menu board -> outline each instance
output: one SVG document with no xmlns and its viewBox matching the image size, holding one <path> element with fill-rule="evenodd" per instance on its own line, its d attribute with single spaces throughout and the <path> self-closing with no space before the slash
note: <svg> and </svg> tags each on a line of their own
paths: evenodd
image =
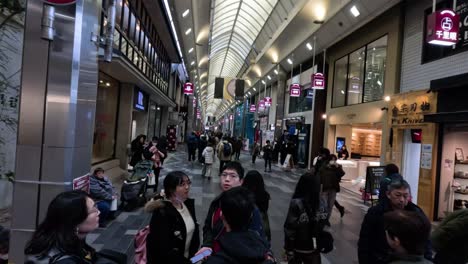
<svg viewBox="0 0 468 264">
<path fill-rule="evenodd" d="M 385 166 L 370 166 L 368 167 L 367 168 L 366 175 L 366 179 L 365 192 L 372 195 L 378 195 L 378 191 L 380 187 L 380 183 L 383 178 L 385 175 Z"/>
</svg>

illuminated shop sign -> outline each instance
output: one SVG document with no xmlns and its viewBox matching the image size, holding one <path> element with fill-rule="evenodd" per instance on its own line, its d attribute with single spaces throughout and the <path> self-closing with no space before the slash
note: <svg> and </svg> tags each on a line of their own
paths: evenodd
<svg viewBox="0 0 468 264">
<path fill-rule="evenodd" d="M 322 90 L 325 89 L 325 78 L 323 74 L 321 73 L 316 73 L 312 75 L 312 79 L 311 81 L 312 85 L 312 89 L 318 89 Z"/>
<path fill-rule="evenodd" d="M 256 105 L 255 104 L 251 104 L 250 107 L 249 111 L 252 112 L 256 112 Z"/>
<path fill-rule="evenodd" d="M 460 16 L 450 9 L 444 9 L 438 11 L 431 14 L 427 17 L 427 22 L 426 39 L 429 44 L 445 46 L 449 46 L 457 44 L 458 40 L 459 22 Z"/>
<path fill-rule="evenodd" d="M 193 93 L 193 84 L 189 82 L 188 82 L 184 84 L 184 94 L 188 95 L 192 95 Z"/>
<path fill-rule="evenodd" d="M 272 103 L 272 98 L 270 97 L 265 97 L 264 99 L 265 105 L 266 107 L 270 107 Z"/>
<path fill-rule="evenodd" d="M 147 106 L 148 98 L 147 94 L 141 90 L 137 88 L 135 89 L 134 100 L 134 109 L 141 111 L 145 111 L 147 110 Z"/>
<path fill-rule="evenodd" d="M 301 93 L 301 88 L 299 84 L 292 84 L 290 87 L 290 97 L 300 97 Z"/>
</svg>

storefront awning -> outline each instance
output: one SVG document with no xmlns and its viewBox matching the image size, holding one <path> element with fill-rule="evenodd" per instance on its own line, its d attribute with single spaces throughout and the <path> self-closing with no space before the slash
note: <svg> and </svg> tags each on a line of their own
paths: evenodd
<svg viewBox="0 0 468 264">
<path fill-rule="evenodd" d="M 449 89 L 465 87 L 465 88 L 468 87 L 468 73 L 464 73 L 466 74 L 462 74 L 444 78 L 433 80 L 430 83 L 430 91 L 434 92 Z"/>
<path fill-rule="evenodd" d="M 454 123 L 467 122 L 468 124 L 468 111 L 461 111 L 459 112 L 443 112 L 431 114 L 428 114 L 424 115 L 424 122 L 441 123 Z"/>
</svg>

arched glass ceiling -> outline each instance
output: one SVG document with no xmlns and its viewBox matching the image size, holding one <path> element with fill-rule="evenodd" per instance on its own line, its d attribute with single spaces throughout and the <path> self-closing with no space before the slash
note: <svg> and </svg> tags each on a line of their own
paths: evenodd
<svg viewBox="0 0 468 264">
<path fill-rule="evenodd" d="M 210 60 L 208 84 L 208 105 L 207 112 L 211 114 L 215 114 L 221 100 L 211 99 L 214 92 L 214 79 L 217 77 L 230 77 L 235 78 L 244 64 L 254 42 L 264 25 L 278 0 L 215 0 L 212 25 L 211 40 Z"/>
</svg>

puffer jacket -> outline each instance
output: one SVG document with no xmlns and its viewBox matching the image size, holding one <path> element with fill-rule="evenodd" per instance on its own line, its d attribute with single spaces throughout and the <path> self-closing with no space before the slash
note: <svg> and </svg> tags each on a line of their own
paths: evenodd
<svg viewBox="0 0 468 264">
<path fill-rule="evenodd" d="M 431 240 L 434 248 L 437 253 L 434 260 L 434 263 L 439 263 L 464 264 L 468 262 L 468 209 L 461 209 L 463 210 L 458 210 L 448 215 L 433 232 L 431 236 Z"/>
<path fill-rule="evenodd" d="M 146 248 L 147 246 L 147 264 L 167 263 L 191 264 L 190 260 L 184 257 L 185 247 L 187 232 L 184 220 L 180 214 L 170 201 L 159 199 L 148 201 L 145 207 L 145 211 L 152 214 L 150 225 L 150 231 L 147 237 Z M 199 228 L 196 218 L 194 200 L 188 198 L 184 203 L 189 211 L 195 224 L 195 228 L 190 245 L 189 252 L 189 257 L 193 257 L 200 245 Z"/>
<path fill-rule="evenodd" d="M 205 160 L 205 164 L 213 164 L 214 162 L 214 151 L 213 147 L 209 146 L 207 146 L 203 151 L 202 156 L 203 156 Z"/>
<path fill-rule="evenodd" d="M 93 174 L 90 178 L 90 194 L 91 198 L 97 202 L 103 200 L 108 201 L 112 201 L 114 193 L 115 193 L 113 187 L 111 183 L 107 177 L 100 179 L 94 175 Z"/>
</svg>

